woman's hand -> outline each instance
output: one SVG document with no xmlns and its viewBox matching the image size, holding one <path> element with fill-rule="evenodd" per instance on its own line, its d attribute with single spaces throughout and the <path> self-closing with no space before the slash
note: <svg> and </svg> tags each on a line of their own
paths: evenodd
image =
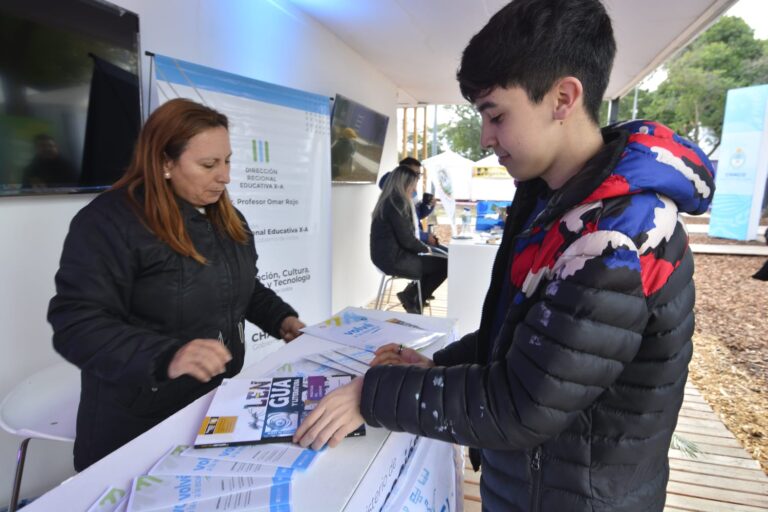
<svg viewBox="0 0 768 512">
<path fill-rule="evenodd" d="M 302 422 L 293 437 L 293 442 L 299 444 L 305 448 L 311 445 L 312 449 L 319 450 L 327 443 L 331 447 L 335 447 L 350 433 L 354 431 L 364 423 L 360 408 L 363 378 L 358 376 L 348 384 L 336 389 L 324 397 L 315 408 Z"/>
<path fill-rule="evenodd" d="M 194 339 L 181 347 L 174 355 L 168 367 L 167 374 L 170 379 L 174 379 L 186 374 L 202 382 L 208 382 L 214 377 L 224 372 L 226 368 L 226 363 L 232 359 L 232 355 L 222 342 L 215 339 Z"/>
<path fill-rule="evenodd" d="M 279 333 L 281 338 L 286 342 L 292 341 L 303 333 L 299 330 L 306 325 L 295 316 L 288 316 L 282 321 L 280 331 Z"/>
<path fill-rule="evenodd" d="M 430 359 L 417 351 L 399 344 L 390 343 L 382 346 L 375 351 L 375 358 L 369 363 L 371 367 L 379 365 L 393 364 L 394 365 L 414 365 L 426 368 L 430 368 L 435 366 L 434 362 Z"/>
</svg>

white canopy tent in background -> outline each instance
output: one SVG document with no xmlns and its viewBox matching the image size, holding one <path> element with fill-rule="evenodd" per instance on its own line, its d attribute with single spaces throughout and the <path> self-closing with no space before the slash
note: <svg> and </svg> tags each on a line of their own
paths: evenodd
<svg viewBox="0 0 768 512">
<path fill-rule="evenodd" d="M 471 183 L 472 167 L 474 162 L 449 150 L 421 161 L 426 172 L 430 186 L 430 190 L 434 189 L 435 196 L 440 200 L 445 211 L 453 233 L 455 231 L 455 203 L 457 199 L 467 199 L 471 197 Z"/>
<path fill-rule="evenodd" d="M 474 201 L 486 200 L 501 201 L 512 201 L 516 189 L 514 181 L 508 173 L 505 167 L 499 163 L 498 158 L 494 153 L 475 162 L 472 167 L 471 192 L 470 198 Z"/>
<path fill-rule="evenodd" d="M 471 198 L 471 190 L 472 168 L 476 163 L 450 150 L 444 152 L 428 158 L 422 161 L 422 166 L 426 169 L 428 178 L 438 189 L 437 176 L 440 170 L 445 171 L 450 178 L 451 192 L 447 192 L 453 199 L 460 200 L 467 200 Z"/>
</svg>

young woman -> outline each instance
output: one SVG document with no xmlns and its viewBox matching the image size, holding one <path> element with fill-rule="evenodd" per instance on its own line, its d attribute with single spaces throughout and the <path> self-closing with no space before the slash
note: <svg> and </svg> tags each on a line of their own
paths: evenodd
<svg viewBox="0 0 768 512">
<path fill-rule="evenodd" d="M 411 197 L 416 190 L 419 174 L 408 166 L 400 165 L 391 172 L 385 182 L 379 199 L 373 211 L 370 238 L 370 249 L 372 262 L 385 274 L 421 280 L 422 301 L 429 297 L 445 279 L 447 275 L 447 259 L 442 255 L 433 255 L 431 247 L 419 240 L 415 209 Z M 405 310 L 410 313 L 420 313 L 423 306 L 418 299 L 418 289 L 412 284 L 397 295 Z"/>
</svg>

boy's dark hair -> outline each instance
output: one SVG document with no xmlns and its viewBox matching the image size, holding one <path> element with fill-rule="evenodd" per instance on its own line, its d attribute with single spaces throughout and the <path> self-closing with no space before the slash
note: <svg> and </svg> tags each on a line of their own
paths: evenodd
<svg viewBox="0 0 768 512">
<path fill-rule="evenodd" d="M 566 76 L 574 76 L 583 83 L 585 110 L 599 126 L 598 115 L 603 96 L 607 87 L 616 49 L 610 17 L 599 0 L 514 0 L 497 12 L 480 32 L 473 37 L 464 51 L 457 75 L 462 95 L 471 102 L 488 93 L 495 87 L 520 86 L 533 103 L 539 103 L 557 80 Z"/>
<path fill-rule="evenodd" d="M 413 157 L 408 156 L 400 161 L 399 164 L 401 166 L 412 166 L 421 167 L 421 164 L 422 165 L 420 161 Z"/>
</svg>

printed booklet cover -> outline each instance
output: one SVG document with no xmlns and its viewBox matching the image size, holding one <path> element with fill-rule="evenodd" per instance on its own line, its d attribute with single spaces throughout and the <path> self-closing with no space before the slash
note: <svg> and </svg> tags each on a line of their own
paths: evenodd
<svg viewBox="0 0 768 512">
<path fill-rule="evenodd" d="M 216 392 L 200 428 L 194 444 L 196 448 L 290 441 L 301 422 L 327 393 L 350 382 L 353 377 L 349 375 L 317 376 L 295 376 L 264 378 L 245 378 L 225 379 Z M 350 437 L 364 435 L 364 425 L 350 435 Z"/>
<path fill-rule="evenodd" d="M 330 341 L 373 352 L 387 343 L 398 343 L 414 349 L 419 349 L 429 345 L 446 333 L 430 331 L 394 317 L 383 320 L 370 318 L 352 308 L 346 308 L 330 318 L 313 326 L 308 326 L 301 329 L 305 333 Z"/>
</svg>

